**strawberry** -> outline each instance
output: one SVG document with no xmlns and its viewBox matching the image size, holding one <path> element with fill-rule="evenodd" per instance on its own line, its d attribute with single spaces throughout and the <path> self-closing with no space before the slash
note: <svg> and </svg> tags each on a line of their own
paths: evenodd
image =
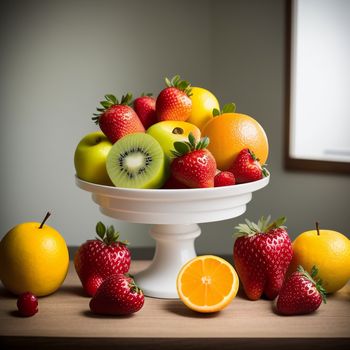
<svg viewBox="0 0 350 350">
<path fill-rule="evenodd" d="M 143 125 L 145 129 L 148 129 L 149 127 L 157 122 L 156 105 L 156 100 L 151 94 L 147 94 L 147 95 L 142 94 L 142 96 L 135 99 L 133 103 L 133 106 L 135 111 Z"/>
<path fill-rule="evenodd" d="M 172 176 L 170 176 L 164 184 L 162 188 L 165 189 L 184 189 L 189 188 L 189 187 L 182 183 Z"/>
<path fill-rule="evenodd" d="M 296 272 L 295 272 L 286 280 L 281 289 L 277 300 L 276 307 L 279 314 L 286 315 L 297 315 L 310 313 L 318 309 L 322 302 L 326 303 L 326 292 L 322 285 L 322 281 L 318 280 L 316 283 L 315 278 L 318 272 L 316 266 L 312 266 L 311 275 L 299 265 Z"/>
<path fill-rule="evenodd" d="M 96 230 L 98 238 L 94 240 L 89 240 L 80 246 L 75 255 L 74 260 L 75 269 L 82 283 L 84 290 L 89 296 L 93 296 L 104 279 L 114 274 L 125 273 L 129 271 L 131 259 L 130 251 L 127 247 L 127 243 L 118 241 L 119 233 L 115 231 L 113 226 L 106 227 L 101 221 L 96 226 Z"/>
<path fill-rule="evenodd" d="M 237 183 L 243 183 L 255 181 L 260 179 L 268 175 L 267 169 L 263 166 L 260 165 L 259 161 L 256 157 L 253 152 L 246 148 L 241 150 L 237 156 L 231 167 L 228 171 L 232 172 L 234 175 Z"/>
<path fill-rule="evenodd" d="M 234 185 L 235 183 L 235 179 L 234 174 L 228 171 L 222 171 L 215 175 L 214 180 L 214 187 L 218 187 Z"/>
<path fill-rule="evenodd" d="M 114 95 L 108 94 L 110 95 L 105 95 L 106 100 L 100 102 L 103 108 L 96 108 L 99 113 L 95 113 L 92 119 L 99 125 L 101 130 L 108 138 L 112 144 L 124 136 L 128 134 L 140 132 L 145 132 L 145 129 L 138 116 L 135 112 L 129 105 L 132 98 L 132 94 L 127 94 L 121 98 L 120 104 Z"/>
<path fill-rule="evenodd" d="M 190 84 L 186 81 L 181 81 L 179 76 L 177 75 L 170 80 L 167 77 L 165 80 L 167 87 L 161 91 L 157 98 L 156 103 L 156 110 L 158 121 L 172 120 L 176 120 L 185 121 L 190 117 L 192 109 L 192 102 L 190 98 L 191 94 L 191 88 Z"/>
<path fill-rule="evenodd" d="M 244 290 L 248 298 L 252 300 L 258 300 L 263 294 L 269 299 L 274 299 L 278 294 L 283 283 L 289 265 L 292 259 L 293 254 L 291 241 L 285 227 L 281 225 L 285 222 L 285 216 L 269 224 L 270 216 L 266 220 L 263 216 L 257 224 L 246 220 L 246 224 L 241 224 L 236 227 L 237 232 L 234 234 L 238 237 L 234 243 L 233 256 L 235 266 Z"/>
<path fill-rule="evenodd" d="M 92 312 L 97 314 L 120 315 L 124 315 L 136 312 L 140 310 L 144 304 L 144 295 L 141 289 L 138 288 L 131 276 L 121 274 L 117 274 L 111 276 L 105 280 L 98 289 L 96 293 L 91 300 L 89 305 Z"/>
<path fill-rule="evenodd" d="M 174 142 L 175 151 L 172 151 L 176 158 L 172 162 L 170 168 L 172 176 L 183 184 L 191 188 L 199 188 L 214 187 L 214 179 L 216 172 L 216 162 L 214 157 L 206 148 L 209 143 L 209 138 L 202 138 L 197 144 L 192 132 L 188 136 L 189 142 Z"/>
</svg>

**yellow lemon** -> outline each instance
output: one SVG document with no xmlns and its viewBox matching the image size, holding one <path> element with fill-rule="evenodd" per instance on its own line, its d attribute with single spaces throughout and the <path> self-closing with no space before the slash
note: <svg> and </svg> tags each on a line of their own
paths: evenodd
<svg viewBox="0 0 350 350">
<path fill-rule="evenodd" d="M 293 242 L 293 258 L 289 270 L 290 273 L 296 271 L 298 264 L 310 273 L 314 264 L 319 270 L 317 277 L 323 281 L 322 285 L 328 293 L 332 293 L 342 288 L 350 278 L 350 240 L 344 235 L 338 232 L 324 229 L 320 230 L 318 227 L 314 230 L 307 231 L 299 235 Z"/>
<path fill-rule="evenodd" d="M 190 98 L 192 102 L 192 110 L 190 118 L 185 121 L 195 125 L 200 129 L 211 119 L 213 118 L 212 112 L 214 108 L 220 110 L 219 104 L 217 99 L 210 91 L 203 88 L 197 87 L 192 87 Z"/>
<path fill-rule="evenodd" d="M 37 296 L 43 296 L 48 295 L 56 291 L 62 284 L 67 274 L 69 263 L 69 256 L 67 246 L 63 237 L 53 228 L 44 224 L 49 215 L 49 212 L 41 224 L 36 222 L 28 222 L 20 224 L 11 229 L 3 238 L 0 243 L 0 278 L 6 289 L 17 295 L 27 291 L 31 292 Z"/>
<path fill-rule="evenodd" d="M 205 255 L 196 257 L 185 264 L 180 271 L 177 278 L 177 290 L 180 298 L 186 306 L 196 311 L 204 313 L 216 312 L 221 310 L 228 306 L 235 297 L 237 293 L 239 285 L 239 279 L 234 267 L 225 260 L 219 257 L 211 255 Z"/>
</svg>

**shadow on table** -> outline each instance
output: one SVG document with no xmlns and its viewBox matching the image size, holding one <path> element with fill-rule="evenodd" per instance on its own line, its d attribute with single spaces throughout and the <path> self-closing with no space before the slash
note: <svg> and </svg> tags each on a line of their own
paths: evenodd
<svg viewBox="0 0 350 350">
<path fill-rule="evenodd" d="M 1 287 L 0 290 L 0 297 L 1 297 L 9 299 L 17 299 L 18 297 L 7 290 L 5 288 Z"/>
<path fill-rule="evenodd" d="M 95 314 L 89 310 L 85 310 L 80 313 L 80 314 L 84 316 L 89 318 L 100 319 L 114 319 L 112 318 L 124 319 L 131 318 L 135 316 L 135 313 L 126 315 L 103 315 Z"/>
<path fill-rule="evenodd" d="M 168 300 L 163 303 L 162 302 L 161 308 L 174 314 L 185 317 L 192 318 L 213 318 L 218 316 L 219 312 L 211 313 L 202 313 L 196 312 L 190 309 L 184 304 L 179 300 Z"/>
<path fill-rule="evenodd" d="M 18 310 L 10 310 L 12 311 L 8 311 L 8 315 L 12 316 L 13 317 L 22 318 L 26 318 L 20 314 Z"/>
<path fill-rule="evenodd" d="M 84 289 L 81 287 L 83 286 L 75 285 L 72 286 L 68 285 L 64 285 L 60 287 L 59 290 L 60 293 L 74 295 L 87 298 L 91 298 L 86 294 L 85 295 Z"/>
</svg>

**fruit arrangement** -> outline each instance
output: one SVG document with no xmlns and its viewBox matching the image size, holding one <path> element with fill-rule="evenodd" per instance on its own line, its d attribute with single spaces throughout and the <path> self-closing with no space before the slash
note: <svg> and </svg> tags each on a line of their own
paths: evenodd
<svg viewBox="0 0 350 350">
<path fill-rule="evenodd" d="M 198 313 L 214 313 L 223 310 L 235 299 L 240 284 L 248 300 L 254 301 L 264 297 L 274 302 L 276 313 L 280 315 L 299 315 L 314 312 L 326 301 L 327 294 L 334 293 L 345 285 L 350 279 L 350 245 L 347 237 L 338 232 L 329 230 L 320 230 L 318 222 L 315 230 L 307 231 L 301 234 L 291 243 L 283 217 L 270 223 L 270 217 L 266 218 L 262 217 L 257 224 L 249 220 L 236 226 L 235 239 L 233 250 L 233 265 L 220 257 L 212 255 L 199 256 L 185 263 L 178 273 L 176 284 L 179 298 L 189 308 Z M 17 302 L 18 316 L 30 317 L 38 313 L 38 297 L 54 293 L 64 281 L 68 266 L 67 248 L 61 235 L 55 230 L 45 224 L 51 213 L 47 214 L 41 223 L 24 223 L 16 226 L 6 234 L 0 243 L 0 277 L 5 287 L 18 296 Z M 127 315 L 141 310 L 145 302 L 143 291 L 138 287 L 129 272 L 131 257 L 127 242 L 119 240 L 119 233 L 111 226 L 105 226 L 101 221 L 96 224 L 96 238 L 87 241 L 80 246 L 74 257 L 74 266 L 86 294 L 91 297 L 89 306 L 92 313 L 115 316 Z M 203 150 L 198 146 L 194 137 L 190 136 L 189 141 L 195 150 L 188 148 L 186 155 Z M 214 177 L 220 182 L 233 181 L 224 170 Z M 174 152 L 180 152 L 183 143 L 179 142 Z M 195 181 L 199 181 L 203 178 L 199 176 Z M 189 178 L 193 180 L 191 172 Z"/>
<path fill-rule="evenodd" d="M 221 111 L 217 98 L 208 90 L 201 87 L 194 87 L 187 81 L 183 80 L 177 75 L 171 79 L 165 78 L 166 86 L 156 98 L 149 94 L 142 94 L 133 101 L 130 93 L 125 94 L 120 101 L 112 94 L 105 95 L 92 119 L 99 126 L 100 131 L 86 135 L 77 145 L 74 157 L 74 163 L 77 176 L 82 180 L 108 186 L 143 189 L 159 189 L 204 188 L 229 186 L 258 180 L 268 175 L 265 165 L 268 155 L 268 141 L 262 126 L 253 118 L 247 115 L 235 112 L 236 106 L 232 103 L 225 105 Z M 206 174 L 206 179 L 199 179 L 201 175 Z M 223 174 L 216 177 L 217 173 Z"/>
<path fill-rule="evenodd" d="M 200 256 L 187 262 L 180 271 L 177 278 L 177 288 L 179 297 L 186 306 L 198 312 L 216 312 L 225 308 L 235 297 L 240 284 L 248 300 L 254 301 L 264 297 L 275 302 L 275 312 L 280 315 L 297 315 L 306 314 L 316 311 L 326 299 L 327 293 L 334 292 L 342 287 L 350 278 L 350 248 L 348 238 L 338 232 L 326 230 L 319 230 L 318 225 L 315 231 L 308 231 L 298 236 L 292 244 L 285 226 L 285 216 L 270 223 L 270 217 L 266 218 L 262 217 L 257 224 L 248 220 L 236 227 L 233 255 L 234 267 L 227 262 L 216 256 Z M 322 269 L 310 264 L 318 262 Z M 332 270 L 333 260 L 338 269 Z M 325 276 L 326 280 L 320 279 Z"/>
<path fill-rule="evenodd" d="M 182 189 L 232 186 L 260 180 L 269 174 L 265 165 L 269 151 L 267 137 L 261 125 L 252 117 L 236 112 L 236 106 L 232 103 L 225 105 L 221 110 L 217 99 L 210 91 L 192 85 L 176 76 L 165 80 L 166 86 L 155 98 L 150 94 L 143 94 L 135 99 L 128 92 L 120 100 L 108 93 L 92 119 L 100 129 L 83 137 L 75 148 L 74 161 L 77 176 L 82 180 L 107 186 L 143 189 Z M 199 256 L 185 263 L 178 273 L 176 285 L 180 300 L 193 311 L 204 313 L 217 312 L 224 309 L 235 299 L 240 285 L 249 302 L 264 298 L 275 302 L 275 311 L 281 315 L 299 315 L 316 311 L 326 299 L 326 294 L 334 293 L 345 285 L 350 278 L 350 240 L 336 231 L 316 229 L 302 233 L 292 242 L 284 225 L 285 217 L 270 222 L 270 218 L 262 217 L 257 223 L 247 220 L 236 227 L 232 265 L 222 258 L 212 255 Z M 17 225 L 7 233 L 0 243 L 0 278 L 6 289 L 18 296 L 17 305 L 19 315 L 29 317 L 38 313 L 38 298 L 55 292 L 62 284 L 67 274 L 69 259 L 66 243 L 57 231 L 46 224 L 49 212 L 41 223 L 30 222 Z M 119 240 L 119 233 L 111 226 L 98 222 L 96 226 L 97 238 L 88 240 L 80 246 L 74 257 L 74 267 L 86 295 L 90 297 L 89 307 L 92 313 L 117 316 L 134 313 L 142 309 L 145 302 L 144 294 L 129 273 L 131 258 L 128 242 Z"/>
</svg>

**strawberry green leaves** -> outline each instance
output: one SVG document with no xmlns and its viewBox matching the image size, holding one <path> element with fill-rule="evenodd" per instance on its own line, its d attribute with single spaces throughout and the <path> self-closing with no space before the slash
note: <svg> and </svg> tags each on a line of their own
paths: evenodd
<svg viewBox="0 0 350 350">
<path fill-rule="evenodd" d="M 260 159 L 256 157 L 255 153 L 249 149 L 248 148 L 248 153 L 249 153 L 253 160 L 259 163 L 261 167 L 262 176 L 265 177 L 269 176 L 269 172 L 266 167 L 268 165 L 266 164 L 260 164 Z"/>
<path fill-rule="evenodd" d="M 165 77 L 165 82 L 167 87 L 173 87 L 178 89 L 186 93 L 188 97 L 192 95 L 191 90 L 192 90 L 191 85 L 188 81 L 182 80 L 181 80 L 179 75 L 175 75 L 172 79 L 166 78 Z"/>
<path fill-rule="evenodd" d="M 318 269 L 315 264 L 311 269 L 311 273 L 309 274 L 300 264 L 297 268 L 297 271 L 304 277 L 314 284 L 316 288 L 320 294 L 322 298 L 322 300 L 326 305 L 327 300 L 326 295 L 326 291 L 323 286 L 322 284 L 322 280 L 320 279 L 316 279 L 316 277 L 318 273 Z"/>
<path fill-rule="evenodd" d="M 105 97 L 106 101 L 103 102 L 105 102 L 114 103 L 112 104 L 117 104 L 118 102 L 117 98 L 113 95 L 112 94 L 109 94 L 105 95 Z"/>
<path fill-rule="evenodd" d="M 262 225 L 263 231 L 263 232 L 267 232 L 273 229 L 281 228 L 286 229 L 286 225 L 285 227 L 284 225 L 287 219 L 285 216 L 283 216 L 277 219 L 273 222 L 269 224 L 269 222 L 268 221 L 264 223 L 263 227 Z M 260 223 L 260 220 L 259 221 Z"/>
<path fill-rule="evenodd" d="M 188 142 L 180 142 L 176 141 L 178 142 L 174 142 L 174 145 L 175 151 L 172 150 L 173 155 L 177 157 L 179 157 L 190 152 L 191 151 L 191 147 Z"/>
<path fill-rule="evenodd" d="M 119 101 L 113 94 L 107 94 L 104 96 L 105 100 L 100 101 L 100 105 L 103 107 L 97 107 L 96 109 L 98 113 L 93 113 L 94 117 L 91 119 L 97 124 L 99 123 L 99 119 L 100 117 L 106 110 L 115 105 L 126 105 L 130 106 L 132 102 L 132 94 L 128 93 L 125 95 L 123 95 L 120 102 Z"/>
<path fill-rule="evenodd" d="M 258 223 L 254 223 L 247 219 L 245 219 L 245 223 L 240 224 L 235 227 L 236 232 L 234 233 L 234 237 L 236 238 L 245 236 L 250 237 L 260 233 L 267 233 L 274 229 L 280 228 L 285 229 L 286 227 L 282 225 L 286 222 L 286 217 L 281 217 L 270 223 L 271 217 L 270 215 L 265 218 L 263 215 L 258 221 Z"/>
<path fill-rule="evenodd" d="M 102 222 L 98 222 L 96 226 L 96 231 L 98 238 L 106 244 L 109 245 L 113 243 L 118 243 L 126 245 L 129 243 L 125 241 L 121 243 L 119 240 L 119 232 L 116 232 L 113 225 L 106 227 Z"/>
<path fill-rule="evenodd" d="M 228 103 L 227 105 L 226 103 L 221 111 L 218 109 L 214 108 L 212 112 L 213 116 L 214 117 L 218 116 L 222 114 L 229 113 L 235 113 L 236 109 L 236 104 L 234 103 Z"/>
<path fill-rule="evenodd" d="M 201 139 L 196 144 L 196 140 L 192 132 L 190 132 L 188 137 L 188 141 L 181 142 L 179 141 L 174 142 L 174 148 L 176 149 L 171 151 L 174 156 L 177 157 L 181 157 L 181 156 L 196 150 L 205 149 L 209 144 L 209 138 L 205 137 Z"/>
</svg>

